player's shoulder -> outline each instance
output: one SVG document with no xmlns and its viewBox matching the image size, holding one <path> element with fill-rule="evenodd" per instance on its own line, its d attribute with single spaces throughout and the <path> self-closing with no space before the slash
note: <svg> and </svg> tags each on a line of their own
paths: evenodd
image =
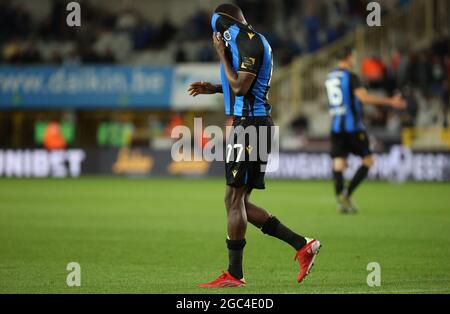
<svg viewBox="0 0 450 314">
<path fill-rule="evenodd" d="M 239 35 L 243 37 L 242 38 L 247 40 L 248 41 L 252 41 L 254 40 L 261 41 L 261 35 L 252 29 L 250 28 L 244 27 L 240 27 L 239 30 Z"/>
<path fill-rule="evenodd" d="M 261 41 L 261 43 L 265 46 L 270 47 L 270 44 L 266 37 L 262 34 L 257 32 L 254 33 L 257 35 L 254 35 L 258 37 L 256 38 Z"/>
<path fill-rule="evenodd" d="M 352 71 L 348 71 L 349 80 L 353 87 L 359 87 L 361 85 L 361 81 L 359 77 L 356 73 Z"/>
<path fill-rule="evenodd" d="M 343 77 L 346 73 L 345 74 L 345 70 L 338 68 L 336 68 L 332 70 L 327 74 L 327 79 L 332 78 L 339 78 Z"/>
<path fill-rule="evenodd" d="M 336 68 L 332 70 L 327 74 L 327 78 L 336 77 L 342 77 L 347 76 L 351 78 L 349 79 L 357 79 L 359 78 L 357 74 L 351 70 L 339 68 Z"/>
<path fill-rule="evenodd" d="M 349 70 L 347 70 L 348 75 L 352 78 L 359 78 L 358 74 L 353 71 Z"/>
<path fill-rule="evenodd" d="M 241 28 L 240 29 L 240 30 L 238 34 L 237 33 L 236 41 L 238 45 L 241 49 L 250 49 L 253 51 L 258 51 L 263 52 L 267 46 L 269 46 L 268 42 L 267 41 L 264 36 L 258 33 L 251 29 Z"/>
</svg>

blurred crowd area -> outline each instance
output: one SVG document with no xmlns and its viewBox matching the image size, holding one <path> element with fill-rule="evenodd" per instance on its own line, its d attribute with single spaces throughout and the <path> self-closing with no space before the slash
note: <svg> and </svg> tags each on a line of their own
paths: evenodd
<svg viewBox="0 0 450 314">
<path fill-rule="evenodd" d="M 222 0 L 107 0 L 79 0 L 82 10 L 82 27 L 66 27 L 67 0 L 0 0 L 0 63 L 13 65 L 46 64 L 75 66 L 86 64 L 174 64 L 188 62 L 206 62 L 217 61 L 211 42 L 210 14 Z M 115 147 L 134 145 L 165 144 L 159 139 L 168 139 L 173 128 L 179 125 L 191 125 L 194 117 L 202 116 L 211 124 L 223 124 L 223 113 L 212 109 L 203 113 L 193 109 L 137 112 L 133 110 L 123 111 L 114 110 L 96 115 L 91 112 L 64 111 L 60 110 L 31 113 L 16 112 L 23 118 L 17 119 L 14 112 L 1 115 L 0 131 L 10 135 L 20 132 L 20 136 L 4 136 L 0 145 L 6 147 L 22 147 L 60 145 Z M 447 35 L 418 51 L 402 46 L 392 49 L 389 58 L 377 56 L 362 56 L 361 73 L 371 91 L 386 96 L 401 92 L 408 102 L 407 110 L 399 111 L 387 108 L 367 106 L 365 122 L 371 131 L 378 130 L 377 136 L 382 138 L 395 135 L 397 142 L 403 127 L 440 126 L 449 128 L 449 115 L 450 39 Z M 272 45 L 277 66 L 289 64 L 294 57 L 312 53 L 344 36 L 366 21 L 368 0 L 235 0 L 255 29 L 264 34 Z M 318 125 L 325 130 L 329 124 L 328 109 L 315 101 L 314 106 L 323 108 L 312 114 L 295 117 L 291 127 L 296 135 L 307 134 Z M 384 15 L 389 15 L 398 8 L 408 5 L 412 0 L 380 0 Z M 328 136 L 328 131 L 314 133 L 321 137 Z"/>
<path fill-rule="evenodd" d="M 117 63 L 144 63 L 169 64 L 187 62 L 207 62 L 217 60 L 210 43 L 211 37 L 210 17 L 213 10 L 221 1 L 211 0 L 182 1 L 178 0 L 158 1 L 152 0 L 147 5 L 142 0 L 126 1 L 103 1 L 81 0 L 82 16 L 82 27 L 69 28 L 66 24 L 66 10 L 67 0 L 39 0 L 35 1 L 13 0 L 1 0 L 0 5 L 0 30 L 1 62 L 11 64 L 31 64 L 35 63 L 56 64 Z M 296 56 L 317 51 L 323 46 L 340 38 L 357 26 L 366 21 L 368 0 L 237 0 L 233 1 L 242 8 L 248 20 L 256 29 L 267 37 L 273 48 L 277 64 L 286 65 Z M 408 4 L 410 0 L 380 0 L 384 14 Z M 176 10 L 177 15 L 167 11 L 168 4 Z M 159 10 L 159 15 L 148 13 Z"/>
<path fill-rule="evenodd" d="M 389 60 L 384 61 L 376 57 L 366 57 L 361 66 L 364 79 L 371 91 L 379 92 L 384 95 L 392 96 L 400 92 L 407 101 L 408 106 L 406 110 L 400 112 L 384 107 L 371 108 L 371 112 L 367 114 L 366 124 L 373 128 L 383 128 L 395 133 L 406 127 L 441 125 L 445 128 L 449 127 L 448 115 L 449 111 L 450 43 L 450 38 L 443 37 L 425 49 L 413 53 L 406 49 L 398 48 L 392 50 Z"/>
</svg>

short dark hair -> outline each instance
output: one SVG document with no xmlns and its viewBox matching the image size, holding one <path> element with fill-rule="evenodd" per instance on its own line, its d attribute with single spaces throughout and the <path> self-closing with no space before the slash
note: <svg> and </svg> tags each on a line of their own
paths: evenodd
<svg viewBox="0 0 450 314">
<path fill-rule="evenodd" d="M 353 51 L 353 47 L 349 46 L 345 46 L 345 47 L 341 49 L 337 52 L 336 52 L 335 56 L 339 61 L 348 58 L 351 54 L 352 56 Z"/>
</svg>

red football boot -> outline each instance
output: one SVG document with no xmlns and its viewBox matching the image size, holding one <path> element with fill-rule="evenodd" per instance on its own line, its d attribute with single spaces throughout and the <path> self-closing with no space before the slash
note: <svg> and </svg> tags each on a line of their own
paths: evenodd
<svg viewBox="0 0 450 314">
<path fill-rule="evenodd" d="M 199 286 L 201 287 L 208 288 L 233 288 L 243 286 L 246 284 L 244 279 L 239 280 L 239 279 L 234 278 L 229 272 L 222 272 L 222 274 L 215 280 L 209 283 L 200 284 Z"/>
<path fill-rule="evenodd" d="M 318 240 L 311 239 L 307 239 L 308 241 L 306 245 L 297 251 L 296 255 L 294 259 L 299 261 L 300 267 L 300 271 L 297 278 L 298 283 L 301 283 L 303 280 L 309 273 L 311 269 L 314 264 L 314 260 L 319 252 L 321 245 Z"/>
</svg>

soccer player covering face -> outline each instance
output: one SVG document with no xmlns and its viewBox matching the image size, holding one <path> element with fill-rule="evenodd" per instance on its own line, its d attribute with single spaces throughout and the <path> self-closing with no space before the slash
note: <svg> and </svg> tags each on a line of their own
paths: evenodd
<svg viewBox="0 0 450 314">
<path fill-rule="evenodd" d="M 217 7 L 212 17 L 213 43 L 221 62 L 221 85 L 202 82 L 192 83 L 189 89 L 191 95 L 223 93 L 224 97 L 226 114 L 232 117 L 234 129 L 227 144 L 226 161 L 226 174 L 227 186 L 225 198 L 225 204 L 227 212 L 227 227 L 228 235 L 226 242 L 228 250 L 229 262 L 228 270 L 212 282 L 200 285 L 201 287 L 212 288 L 238 287 L 245 285 L 242 265 L 244 248 L 246 244 L 245 236 L 248 222 L 261 229 L 263 233 L 277 238 L 292 246 L 296 252 L 295 259 L 299 261 L 300 269 L 297 279 L 299 284 L 309 272 L 320 247 L 320 241 L 308 239 L 292 231 L 264 209 L 252 203 L 250 197 L 252 189 L 265 189 L 264 175 L 264 166 L 268 160 L 260 157 L 251 158 L 252 152 L 257 151 L 249 143 L 259 143 L 260 136 L 270 142 L 273 125 L 270 115 L 271 109 L 267 99 L 273 67 L 272 50 L 266 39 L 248 24 L 240 8 L 231 4 L 224 4 Z M 256 129 L 256 134 L 248 131 L 249 136 L 257 136 L 256 141 L 249 140 L 244 131 L 250 128 Z M 270 153 L 270 143 L 267 142 L 267 153 Z"/>
<path fill-rule="evenodd" d="M 327 76 L 325 84 L 327 92 L 330 112 L 332 118 L 331 133 L 331 155 L 333 159 L 333 174 L 335 189 L 339 211 L 344 214 L 351 213 L 356 213 L 358 209 L 351 200 L 351 196 L 355 190 L 367 176 L 374 161 L 369 145 L 368 135 L 363 123 L 363 113 L 362 104 L 368 104 L 382 106 L 390 106 L 397 109 L 404 109 L 407 105 L 400 95 L 390 98 L 379 97 L 368 94 L 367 90 L 362 86 L 358 77 L 351 71 L 353 66 L 353 60 L 351 48 L 345 48 L 338 55 L 338 67 Z M 362 164 L 346 187 L 344 183 L 343 173 L 347 166 L 347 158 L 350 153 L 362 157 Z"/>
</svg>

